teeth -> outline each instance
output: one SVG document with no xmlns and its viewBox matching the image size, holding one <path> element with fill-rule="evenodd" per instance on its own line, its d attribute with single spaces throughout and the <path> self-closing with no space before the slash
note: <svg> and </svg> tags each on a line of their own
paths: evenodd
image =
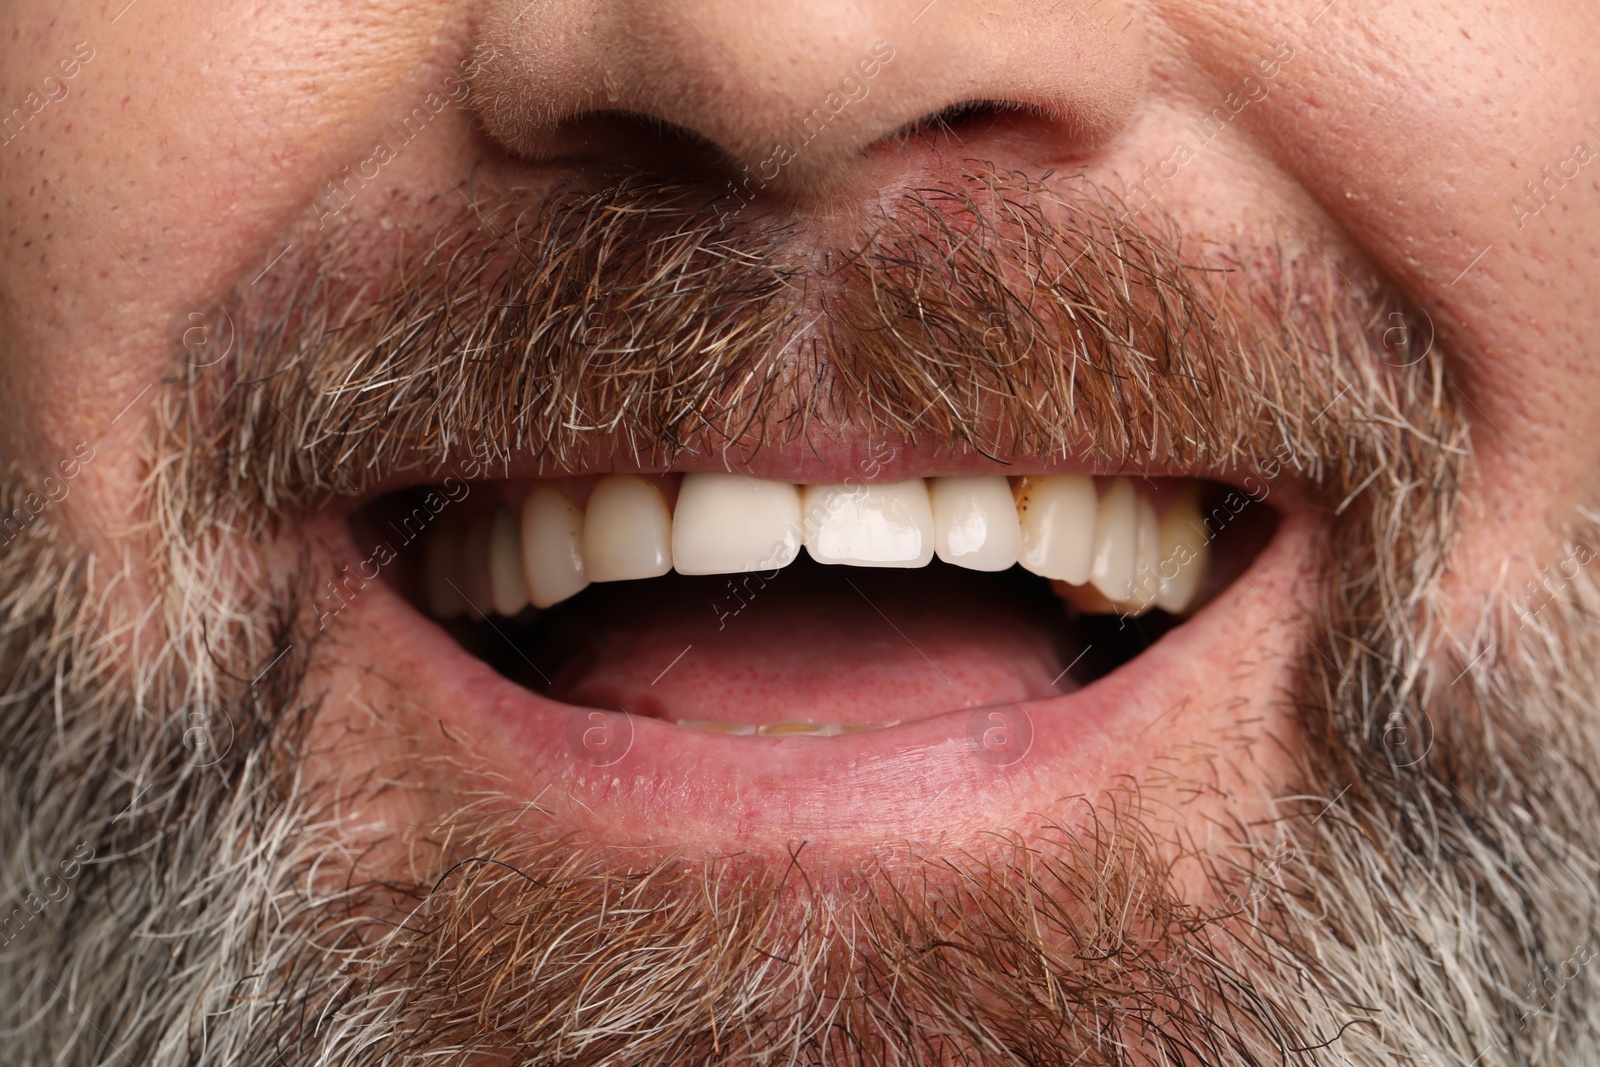
<svg viewBox="0 0 1600 1067">
<path fill-rule="evenodd" d="M 1003 571 L 1015 562 L 1049 579 L 1060 596 L 1085 614 L 1141 614 L 1157 606 L 1175 615 L 1192 609 L 1208 571 L 1208 539 L 1199 514 L 1199 486 L 1187 485 L 1161 515 L 1126 477 L 1111 479 L 1097 497 L 1095 480 L 1085 475 L 1028 476 L 1016 480 L 1014 490 L 1003 477 L 948 477 L 875 485 L 795 485 L 718 472 L 684 474 L 673 515 L 656 485 L 636 475 L 604 476 L 594 485 L 586 515 L 549 482 L 529 485 L 519 520 L 502 510 L 469 518 L 445 515 L 428 538 L 423 565 L 423 588 L 430 611 L 438 618 L 516 614 L 530 603 L 542 609 L 574 595 L 593 582 L 657 577 L 671 570 L 698 575 L 782 569 L 796 558 L 802 545 L 820 563 L 903 568 L 925 567 L 936 553 L 946 563 L 979 571 Z M 785 724 L 770 727 L 800 733 L 816 724 Z"/>
<path fill-rule="evenodd" d="M 863 566 L 916 568 L 925 566 L 932 560 L 934 537 L 933 520 L 927 487 L 921 478 L 897 483 L 854 486 L 808 486 L 804 488 L 805 546 L 812 558 L 821 563 Z"/>
<path fill-rule="evenodd" d="M 677 720 L 676 725 L 685 728 L 709 733 L 738 736 L 751 736 L 757 734 L 757 727 L 747 724 L 694 720 Z"/>
<path fill-rule="evenodd" d="M 1176 614 L 1181 613 L 1192 605 L 1207 573 L 1208 540 L 1204 533 L 1199 508 L 1199 486 L 1191 484 L 1170 504 L 1162 517 L 1159 530 L 1160 550 L 1158 604 L 1163 610 Z"/>
<path fill-rule="evenodd" d="M 1137 495 L 1135 548 L 1136 560 L 1130 595 L 1116 605 L 1122 611 L 1136 616 L 1141 615 L 1155 607 L 1159 586 L 1159 567 L 1161 556 L 1159 522 L 1154 507 L 1142 493 Z"/>
<path fill-rule="evenodd" d="M 577 593 L 590 584 L 585 568 L 582 546 L 584 514 L 551 485 L 534 482 L 524 500 L 521 522 L 521 545 L 522 561 L 531 601 L 536 608 L 548 607 Z"/>
<path fill-rule="evenodd" d="M 474 619 L 482 619 L 492 606 L 492 592 L 488 562 L 493 516 L 481 513 L 473 518 L 464 536 L 456 581 L 467 604 L 467 614 Z"/>
<path fill-rule="evenodd" d="M 802 537 L 800 489 L 791 483 L 752 479 L 738 474 L 703 472 L 684 475 L 672 521 L 672 566 L 682 574 L 710 574 L 773 570 L 790 564 L 798 555 Z"/>
<path fill-rule="evenodd" d="M 599 480 L 590 496 L 583 529 L 583 555 L 586 572 L 592 581 L 615 581 L 654 577 L 667 573 L 671 568 L 672 519 L 660 491 L 642 478 L 632 475 L 610 475 Z"/>
<path fill-rule="evenodd" d="M 1118 605 L 1108 600 L 1091 584 L 1072 584 L 1057 580 L 1051 583 L 1053 591 L 1062 599 L 1073 606 L 1082 614 L 1117 614 L 1121 610 Z"/>
<path fill-rule="evenodd" d="M 1132 592 L 1137 559 L 1138 495 L 1126 477 L 1114 478 L 1099 502 L 1096 519 L 1093 560 L 1089 580 L 1108 599 L 1119 602 L 1128 600 Z"/>
<path fill-rule="evenodd" d="M 929 484 L 929 495 L 934 521 L 936 555 L 944 562 L 979 571 L 1002 571 L 1018 561 L 1021 536 L 1018 509 L 1007 479 L 1003 477 L 947 477 L 932 479 Z"/>
<path fill-rule="evenodd" d="M 762 736 L 813 736 L 817 737 L 836 736 L 843 732 L 841 725 L 832 723 L 824 724 L 805 722 L 779 722 L 781 723 L 765 724 L 758 728 L 757 733 Z"/>
<path fill-rule="evenodd" d="M 460 581 L 457 572 L 462 553 L 464 528 L 452 512 L 441 518 L 426 543 L 423 568 L 427 602 L 433 614 L 440 619 L 454 618 L 466 613 L 467 605 L 458 588 Z"/>
<path fill-rule="evenodd" d="M 1027 570 L 1045 577 L 1080 585 L 1089 580 L 1094 556 L 1097 508 L 1093 479 L 1085 474 L 1024 477 L 1017 485 L 1015 499 L 1020 525 L 1020 561 Z"/>
<path fill-rule="evenodd" d="M 712 721 L 682 719 L 676 721 L 676 725 L 688 729 L 721 735 L 738 736 L 803 736 L 828 737 L 876 731 L 898 725 L 898 720 L 884 723 L 818 723 L 795 721 L 761 725 Z"/>
<path fill-rule="evenodd" d="M 1135 494 L 1134 545 L 1135 575 L 1124 596 L 1113 601 L 1099 582 L 1084 584 L 1052 583 L 1056 594 L 1085 614 L 1117 614 L 1138 616 L 1156 607 L 1178 615 L 1192 604 L 1206 573 L 1206 544 L 1199 518 L 1197 485 L 1183 490 L 1158 520 L 1153 504 L 1141 494 Z M 1125 509 L 1126 500 L 1117 500 L 1113 506 Z M 1126 516 L 1118 515 L 1115 521 L 1123 525 Z"/>
<path fill-rule="evenodd" d="M 506 616 L 514 615 L 528 604 L 528 589 L 523 570 L 518 523 L 504 509 L 496 509 L 491 521 L 487 563 L 492 602 L 497 613 Z"/>
</svg>

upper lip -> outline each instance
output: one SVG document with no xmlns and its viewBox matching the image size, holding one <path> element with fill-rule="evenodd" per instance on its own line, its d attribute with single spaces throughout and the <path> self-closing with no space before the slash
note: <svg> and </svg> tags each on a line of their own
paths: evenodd
<svg viewBox="0 0 1600 1067">
<path fill-rule="evenodd" d="M 503 458 L 458 460 L 442 466 L 399 458 L 374 486 L 342 501 L 341 511 L 351 511 L 375 499 L 400 490 L 437 483 L 450 476 L 469 481 L 499 481 L 615 474 L 656 474 L 727 470 L 767 480 L 816 485 L 897 481 L 909 478 L 963 475 L 1122 474 L 1137 478 L 1201 478 L 1235 486 L 1257 497 L 1271 495 L 1281 506 L 1304 506 L 1312 496 L 1309 487 L 1283 470 L 1270 477 L 1249 467 L 1208 466 L 1151 459 L 1124 461 L 1112 456 L 1097 460 L 1083 456 L 1018 456 L 1002 459 L 949 447 L 889 438 L 868 439 L 821 430 L 803 440 L 759 445 L 749 442 L 707 444 L 691 442 L 667 463 L 648 456 L 630 455 L 626 435 L 597 436 L 579 461 L 561 466 L 526 455 L 507 455 Z"/>
</svg>

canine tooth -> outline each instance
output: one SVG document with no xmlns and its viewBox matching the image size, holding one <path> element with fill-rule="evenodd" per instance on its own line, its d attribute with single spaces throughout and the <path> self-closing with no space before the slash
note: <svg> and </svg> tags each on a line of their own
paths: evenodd
<svg viewBox="0 0 1600 1067">
<path fill-rule="evenodd" d="M 1024 477 L 1015 488 L 1015 506 L 1019 519 L 1019 559 L 1024 568 L 1041 576 L 1080 585 L 1089 581 L 1094 554 L 1097 514 L 1096 496 L 1093 479 L 1085 475 L 1049 475 Z"/>
<path fill-rule="evenodd" d="M 682 574 L 710 574 L 773 570 L 788 565 L 798 556 L 802 535 L 800 491 L 796 485 L 718 472 L 697 472 L 684 475 L 673 517 L 672 532 L 672 566 Z"/>
<path fill-rule="evenodd" d="M 1160 584 L 1159 569 L 1161 554 L 1159 523 L 1154 507 L 1142 493 L 1137 495 L 1135 549 L 1135 566 L 1130 595 L 1117 603 L 1117 610 L 1133 616 L 1141 615 L 1155 607 Z"/>
<path fill-rule="evenodd" d="M 1169 505 L 1161 519 L 1159 530 L 1161 560 L 1158 566 L 1159 588 L 1156 602 L 1162 609 L 1175 614 L 1181 613 L 1191 607 L 1207 573 L 1209 543 L 1201 522 L 1198 484 L 1191 484 Z"/>
<path fill-rule="evenodd" d="M 842 732 L 840 724 L 792 721 L 761 725 L 756 732 L 762 736 L 808 736 L 823 737 L 836 736 Z"/>
<path fill-rule="evenodd" d="M 1005 477 L 990 477 L 948 477 L 932 479 L 929 484 L 929 495 L 934 521 L 936 554 L 944 562 L 979 571 L 1002 571 L 1017 563 L 1021 536 L 1017 508 Z"/>
<path fill-rule="evenodd" d="M 488 558 L 493 517 L 487 514 L 479 514 L 472 519 L 464 537 L 457 569 L 457 584 L 467 604 L 467 614 L 474 619 L 483 619 L 492 606 L 492 591 L 488 569 Z"/>
<path fill-rule="evenodd" d="M 1135 566 L 1137 561 L 1138 495 L 1127 478 L 1114 478 L 1099 502 L 1096 518 L 1093 562 L 1089 576 L 1091 583 L 1109 599 L 1119 602 L 1128 599 L 1133 589 Z"/>
<path fill-rule="evenodd" d="M 496 509 L 491 522 L 487 564 L 493 605 L 496 612 L 503 616 L 513 616 L 528 604 L 528 593 L 522 565 L 518 524 L 505 509 Z"/>
<path fill-rule="evenodd" d="M 536 608 L 548 607 L 576 594 L 590 583 L 585 570 L 582 543 L 585 515 L 554 487 L 545 483 L 534 483 L 525 497 L 522 510 L 520 535 L 522 562 L 531 601 Z"/>
<path fill-rule="evenodd" d="M 933 518 L 926 484 L 921 478 L 895 483 L 852 486 L 838 485 L 805 486 L 802 498 L 804 513 L 805 545 L 809 554 L 820 563 L 865 566 L 914 568 L 926 566 L 932 560 L 934 537 Z"/>
<path fill-rule="evenodd" d="M 583 527 L 583 551 L 585 570 L 591 581 L 613 581 L 656 577 L 671 570 L 672 519 L 662 495 L 655 486 L 635 475 L 609 475 L 599 479 L 590 496 Z"/>
<path fill-rule="evenodd" d="M 452 513 L 442 517 L 429 536 L 424 551 L 424 580 L 429 607 L 434 616 L 441 619 L 455 618 L 468 612 L 467 604 L 459 589 L 461 580 L 458 574 L 465 529 L 456 514 Z"/>
</svg>

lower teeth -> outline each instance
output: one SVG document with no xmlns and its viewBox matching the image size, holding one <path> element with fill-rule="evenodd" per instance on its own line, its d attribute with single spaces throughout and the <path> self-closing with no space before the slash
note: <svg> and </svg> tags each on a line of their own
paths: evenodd
<svg viewBox="0 0 1600 1067">
<path fill-rule="evenodd" d="M 831 737 L 845 734 L 871 732 L 898 725 L 898 721 L 879 723 L 817 723 L 802 721 L 779 722 L 761 725 L 702 720 L 676 719 L 676 725 L 688 729 L 728 736 Z"/>
</svg>

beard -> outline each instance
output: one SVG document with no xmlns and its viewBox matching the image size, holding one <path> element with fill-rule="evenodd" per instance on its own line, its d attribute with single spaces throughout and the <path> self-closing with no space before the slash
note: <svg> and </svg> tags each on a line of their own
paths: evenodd
<svg viewBox="0 0 1600 1067">
<path fill-rule="evenodd" d="M 1101 189 L 1050 190 L 1013 176 L 977 175 L 885 204 L 849 255 L 814 255 L 779 218 L 726 223 L 683 188 L 628 179 L 525 207 L 516 199 L 444 224 L 423 254 L 401 249 L 386 289 L 375 295 L 343 268 L 370 233 L 313 246 L 283 287 L 220 304 L 237 345 L 183 353 L 152 428 L 143 516 L 154 608 L 130 611 L 123 565 L 79 546 L 57 508 L 30 525 L 0 562 L 6 775 L 0 797 L 9 892 L 0 997 L 17 1062 L 666 1064 L 732 1062 L 1173 1064 L 1574 1062 L 1600 1053 L 1590 974 L 1600 856 L 1593 707 L 1600 593 L 1580 566 L 1508 613 L 1485 597 L 1471 638 L 1458 635 L 1461 595 L 1442 592 L 1474 467 L 1448 366 L 1401 306 L 1259 249 L 1185 257 L 1170 226 L 1141 224 Z M 462 796 L 396 841 L 353 834 L 343 814 L 392 787 L 380 776 L 336 783 L 311 776 L 323 670 L 342 655 L 308 610 L 320 563 L 289 536 L 297 518 L 403 471 L 491 469 L 523 454 L 571 465 L 610 447 L 665 463 L 688 446 L 761 447 L 823 427 L 928 440 L 992 456 L 1074 454 L 1133 468 L 1150 461 L 1294 473 L 1328 506 L 1316 600 L 1289 690 L 1295 764 L 1268 817 L 1239 818 L 1203 848 L 1151 815 L 1150 782 L 1065 801 L 1075 814 L 955 857 L 896 842 L 885 862 L 850 866 L 630 855 L 573 834 L 493 789 Z M 1592 558 L 1596 525 L 1575 515 L 1564 560 Z M 1164 793 L 1217 787 L 1198 770 L 1162 784 Z M 31 491 L 21 466 L 6 483 L 8 513 Z M 396 707 L 376 714 L 403 741 L 411 725 Z"/>
</svg>

